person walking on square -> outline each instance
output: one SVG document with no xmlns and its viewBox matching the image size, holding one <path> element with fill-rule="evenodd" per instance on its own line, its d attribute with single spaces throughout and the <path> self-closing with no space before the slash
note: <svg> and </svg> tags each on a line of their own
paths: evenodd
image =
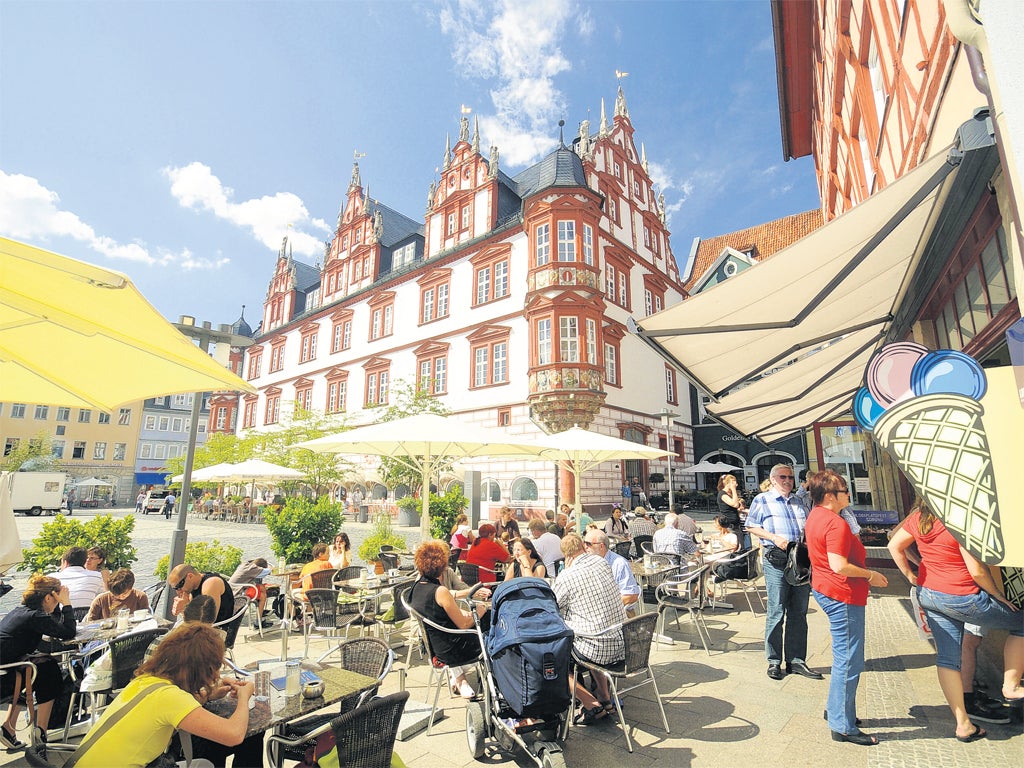
<svg viewBox="0 0 1024 768">
<path fill-rule="evenodd" d="M 808 510 L 793 492 L 795 477 L 793 467 L 785 464 L 777 464 L 772 468 L 769 479 L 771 488 L 753 499 L 746 522 L 746 531 L 760 538 L 764 554 L 763 559 L 764 577 L 768 595 L 765 636 L 766 655 L 768 663 L 767 675 L 773 680 L 782 680 L 786 674 L 794 673 L 820 681 L 824 676 L 806 666 L 807 635 L 807 614 L 811 585 L 793 586 L 784 579 L 785 555 L 789 543 L 798 541 L 803 532 Z"/>
<path fill-rule="evenodd" d="M 829 620 L 831 633 L 833 658 L 826 713 L 833 740 L 867 746 L 878 744 L 877 738 L 861 731 L 856 723 L 856 693 L 864 665 L 865 621 L 866 605 L 869 586 L 884 587 L 888 584 L 886 577 L 880 573 L 866 568 L 866 550 L 838 513 L 849 504 L 850 491 L 846 481 L 831 469 L 810 476 L 808 480 L 809 497 L 813 507 L 808 515 L 805 531 L 811 565 L 811 584 L 815 599 Z"/>
<path fill-rule="evenodd" d="M 165 497 L 162 509 L 165 519 L 170 519 L 171 515 L 173 512 L 176 498 L 173 492 L 171 492 Z"/>
</svg>

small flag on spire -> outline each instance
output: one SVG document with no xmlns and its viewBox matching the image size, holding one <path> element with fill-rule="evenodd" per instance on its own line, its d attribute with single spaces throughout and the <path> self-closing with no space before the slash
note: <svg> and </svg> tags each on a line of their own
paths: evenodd
<svg viewBox="0 0 1024 768">
<path fill-rule="evenodd" d="M 353 158 L 354 162 L 361 158 L 365 157 L 367 153 L 356 151 L 358 150 L 354 150 L 353 154 Z"/>
<path fill-rule="evenodd" d="M 463 104 L 460 108 L 461 114 L 468 114 L 472 113 L 472 108 L 467 106 Z"/>
<path fill-rule="evenodd" d="M 615 73 L 617 79 L 621 79 L 627 77 L 629 74 L 629 72 L 621 71 L 617 69 L 616 68 Z"/>
</svg>

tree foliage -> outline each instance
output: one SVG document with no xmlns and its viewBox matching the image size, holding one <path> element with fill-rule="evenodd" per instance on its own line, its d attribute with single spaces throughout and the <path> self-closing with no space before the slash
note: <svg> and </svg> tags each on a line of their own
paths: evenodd
<svg viewBox="0 0 1024 768">
<path fill-rule="evenodd" d="M 429 394 L 425 389 L 416 387 L 401 378 L 393 383 L 389 392 L 389 405 L 378 406 L 375 410 L 381 414 L 379 421 L 386 422 L 424 413 L 430 413 L 445 416 L 451 412 L 439 399 Z M 379 475 L 384 484 L 393 489 L 403 484 L 422 493 L 422 472 L 401 459 L 384 457 L 380 461 Z M 446 470 L 450 463 L 442 468 Z"/>
<path fill-rule="evenodd" d="M 278 483 L 279 487 L 292 494 L 308 487 L 314 497 L 325 493 L 333 483 L 340 482 L 348 464 L 332 454 L 324 454 L 289 448 L 295 443 L 316 438 L 342 429 L 344 425 L 322 413 L 297 409 L 295 416 L 280 429 L 267 432 L 249 430 L 240 436 L 220 433 L 210 435 L 205 446 L 196 449 L 193 470 L 221 463 L 238 463 L 252 457 L 301 471 L 306 476 L 303 480 Z M 183 474 L 185 461 L 184 456 L 166 460 L 165 465 L 169 473 L 173 475 Z M 197 483 L 197 487 L 215 487 L 217 483 Z"/>
<path fill-rule="evenodd" d="M 314 544 L 321 542 L 328 543 L 341 528 L 343 521 L 343 505 L 322 495 L 315 502 L 302 497 L 293 497 L 279 510 L 272 509 L 265 511 L 264 520 L 272 539 L 271 548 L 277 557 L 285 557 L 288 563 L 308 562 L 311 558 L 311 551 Z"/>
<path fill-rule="evenodd" d="M 44 429 L 31 438 L 19 440 L 17 444 L 4 456 L 0 458 L 0 470 L 7 471 L 16 471 L 26 462 L 31 461 L 32 471 L 53 471 L 57 469 L 58 462 L 52 452 L 52 437 Z"/>
<path fill-rule="evenodd" d="M 137 559 L 136 549 L 131 542 L 131 535 L 134 529 L 135 519 L 132 515 L 118 518 L 108 515 L 101 515 L 82 522 L 78 519 L 62 516 L 44 524 L 40 532 L 32 541 L 32 546 L 22 550 L 23 562 L 18 566 L 18 570 L 44 573 L 56 570 L 60 567 L 61 558 L 68 548 L 75 546 L 89 547 L 96 546 L 102 547 L 107 553 L 106 567 L 112 570 L 119 568 L 130 568 Z"/>
<path fill-rule="evenodd" d="M 210 542 L 202 541 L 187 542 L 184 558 L 184 563 L 194 567 L 201 573 L 211 572 L 219 573 L 228 577 L 235 571 L 241 562 L 243 552 L 239 547 L 232 545 L 221 545 L 219 540 L 215 539 Z M 162 581 L 166 580 L 169 570 L 170 555 L 165 555 L 158 561 L 154 574 Z"/>
</svg>

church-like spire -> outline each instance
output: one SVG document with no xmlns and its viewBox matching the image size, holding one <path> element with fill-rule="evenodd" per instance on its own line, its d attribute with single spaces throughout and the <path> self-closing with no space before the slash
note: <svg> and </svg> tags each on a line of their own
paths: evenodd
<svg viewBox="0 0 1024 768">
<path fill-rule="evenodd" d="M 608 124 L 606 116 L 605 102 L 602 96 L 601 103 L 601 113 L 599 129 L 599 137 L 603 138 L 608 135 Z"/>
<path fill-rule="evenodd" d="M 646 152 L 644 143 L 642 141 L 641 146 L 641 164 L 645 172 L 649 175 L 648 161 L 646 156 Z"/>
<path fill-rule="evenodd" d="M 479 120 L 476 115 L 474 118 L 474 127 L 471 150 L 475 154 L 479 154 L 480 150 L 480 143 Z"/>
<path fill-rule="evenodd" d="M 368 215 L 370 212 L 370 202 L 369 187 L 367 186 L 364 197 L 363 206 L 363 213 Z"/>
<path fill-rule="evenodd" d="M 452 158 L 450 136 L 450 134 L 446 134 L 446 146 L 442 166 L 442 170 L 447 170 L 451 164 Z"/>
<path fill-rule="evenodd" d="M 615 117 L 623 117 L 627 118 L 629 117 L 624 94 L 621 84 L 618 89 L 615 105 L 615 111 L 614 113 Z"/>
</svg>

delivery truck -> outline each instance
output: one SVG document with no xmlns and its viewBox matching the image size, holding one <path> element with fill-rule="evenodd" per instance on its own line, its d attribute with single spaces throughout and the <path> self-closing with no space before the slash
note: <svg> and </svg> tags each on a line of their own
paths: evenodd
<svg viewBox="0 0 1024 768">
<path fill-rule="evenodd" d="M 11 485 L 11 501 L 14 512 L 38 516 L 44 512 L 56 516 L 61 510 L 67 475 L 59 472 L 14 472 Z"/>
</svg>

